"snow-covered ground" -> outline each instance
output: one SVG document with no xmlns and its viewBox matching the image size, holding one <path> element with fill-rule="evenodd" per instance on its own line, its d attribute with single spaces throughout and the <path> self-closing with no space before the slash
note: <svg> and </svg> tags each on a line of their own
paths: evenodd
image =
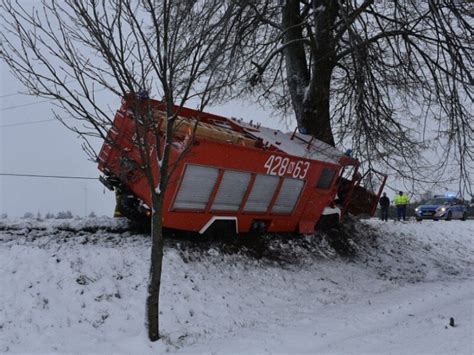
<svg viewBox="0 0 474 355">
<path fill-rule="evenodd" d="M 370 220 L 347 227 L 354 234 L 343 249 L 324 235 L 303 237 L 286 240 L 282 237 L 268 237 L 253 250 L 249 245 L 230 246 L 217 243 L 193 243 L 188 240 L 168 240 L 165 249 L 161 308 L 162 340 L 152 345 L 147 342 L 144 328 L 146 287 L 150 244 L 147 237 L 126 232 L 124 223 L 110 219 L 90 219 L 77 221 L 0 221 L 0 352 L 27 353 L 119 353 L 148 354 L 167 351 L 189 353 L 309 353 L 474 354 L 474 221 L 399 223 Z M 349 246 L 350 256 L 340 255 Z M 449 326 L 450 318 L 454 318 L 455 326 Z"/>
</svg>

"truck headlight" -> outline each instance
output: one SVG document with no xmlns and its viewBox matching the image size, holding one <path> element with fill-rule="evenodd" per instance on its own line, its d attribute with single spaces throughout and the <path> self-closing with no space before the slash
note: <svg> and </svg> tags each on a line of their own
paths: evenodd
<svg viewBox="0 0 474 355">
<path fill-rule="evenodd" d="M 415 210 L 415 212 L 418 212 L 419 211 L 419 207 L 416 207 Z"/>
</svg>

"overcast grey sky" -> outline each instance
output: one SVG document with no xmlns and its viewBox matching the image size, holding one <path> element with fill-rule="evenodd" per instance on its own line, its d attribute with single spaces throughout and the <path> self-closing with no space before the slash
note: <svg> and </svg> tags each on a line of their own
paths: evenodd
<svg viewBox="0 0 474 355">
<path fill-rule="evenodd" d="M 52 104 L 43 99 L 17 94 L 18 91 L 24 91 L 20 83 L 9 74 L 6 65 L 2 62 L 0 100 L 1 111 L 0 126 L 0 173 L 82 176 L 97 177 L 97 171 L 94 163 L 88 161 L 81 149 L 80 142 L 73 134 L 55 120 L 38 123 L 31 122 L 53 119 L 51 112 Z M 36 213 L 57 212 L 61 210 L 70 210 L 75 214 L 82 215 L 93 210 L 97 213 L 106 213 L 113 208 L 112 195 L 103 193 L 98 181 L 35 178 L 0 176 L 0 213 L 7 213 L 12 216 L 23 215 L 27 210 Z M 34 105 L 19 107 L 14 106 L 30 104 Z"/>
</svg>

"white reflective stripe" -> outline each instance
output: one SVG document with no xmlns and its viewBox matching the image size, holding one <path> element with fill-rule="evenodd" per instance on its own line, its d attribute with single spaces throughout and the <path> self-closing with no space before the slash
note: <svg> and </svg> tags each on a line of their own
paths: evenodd
<svg viewBox="0 0 474 355">
<path fill-rule="evenodd" d="M 237 217 L 233 216 L 214 216 L 199 230 L 199 234 L 201 234 L 205 233 L 208 228 L 217 220 L 228 220 L 235 221 L 235 227 L 237 235 L 238 233 L 238 221 Z"/>
<path fill-rule="evenodd" d="M 272 209 L 272 213 L 291 213 L 295 207 L 300 195 L 304 185 L 304 180 L 288 178 L 285 178 L 280 189 L 278 197 Z"/>
<path fill-rule="evenodd" d="M 238 211 L 243 198 L 247 190 L 251 175 L 250 173 L 226 170 L 221 181 L 220 185 L 212 206 L 212 210 L 229 211 Z"/>
<path fill-rule="evenodd" d="M 244 212 L 266 212 L 274 194 L 279 181 L 279 177 L 275 176 L 257 174 L 252 190 L 245 205 Z"/>
<path fill-rule="evenodd" d="M 219 173 L 219 169 L 195 165 L 187 165 L 186 170 L 177 195 L 173 207 L 177 209 L 189 209 L 204 210 L 206 207 Z"/>
</svg>

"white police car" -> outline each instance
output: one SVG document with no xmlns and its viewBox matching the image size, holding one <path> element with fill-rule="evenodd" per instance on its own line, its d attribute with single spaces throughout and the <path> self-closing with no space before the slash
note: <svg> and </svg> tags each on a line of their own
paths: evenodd
<svg viewBox="0 0 474 355">
<path fill-rule="evenodd" d="M 415 208 L 415 217 L 418 222 L 424 219 L 430 219 L 437 220 L 442 219 L 446 220 L 457 219 L 466 220 L 468 215 L 467 208 L 463 201 L 451 195 L 447 194 L 444 196 L 436 196 L 432 199 L 428 200 L 426 203 Z"/>
</svg>

